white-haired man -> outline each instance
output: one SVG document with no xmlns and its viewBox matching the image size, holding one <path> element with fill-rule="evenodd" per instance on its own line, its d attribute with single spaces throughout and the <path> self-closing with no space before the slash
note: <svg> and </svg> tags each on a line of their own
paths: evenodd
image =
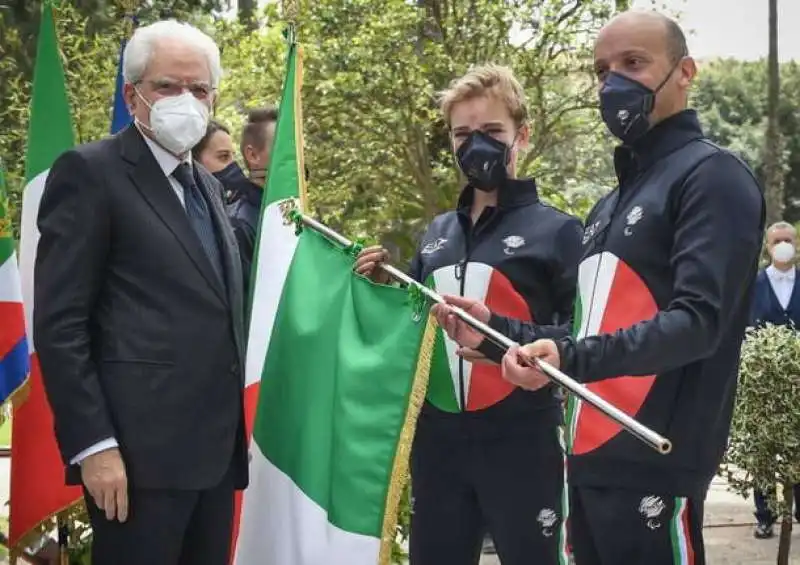
<svg viewBox="0 0 800 565">
<path fill-rule="evenodd" d="M 203 137 L 221 73 L 219 50 L 209 37 L 188 25 L 166 20 L 137 29 L 124 51 L 125 99 L 135 123 L 116 136 L 66 152 L 52 165 L 37 220 L 41 234 L 35 271 L 35 333 L 45 386 L 55 417 L 56 434 L 70 484 L 82 484 L 94 534 L 92 563 L 101 565 L 224 565 L 229 558 L 234 491 L 247 485 L 247 462 L 242 403 L 243 329 L 242 273 L 234 236 L 226 220 L 219 182 L 191 157 L 191 148 Z"/>
</svg>

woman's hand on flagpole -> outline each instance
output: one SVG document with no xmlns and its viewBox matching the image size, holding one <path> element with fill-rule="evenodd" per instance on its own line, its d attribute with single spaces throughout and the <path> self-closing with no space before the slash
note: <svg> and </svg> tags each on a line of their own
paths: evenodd
<svg viewBox="0 0 800 565">
<path fill-rule="evenodd" d="M 381 264 L 388 262 L 390 256 L 388 251 L 379 245 L 365 248 L 361 251 L 356 260 L 354 268 L 355 272 L 369 278 L 374 282 L 381 284 L 388 284 L 391 279 L 390 275 L 384 270 L 380 268 Z"/>
<path fill-rule="evenodd" d="M 488 324 L 492 312 L 482 303 L 469 298 L 449 295 L 442 296 L 448 304 L 435 304 L 431 311 L 438 323 L 445 331 L 450 339 L 456 342 L 460 347 L 458 353 L 461 357 L 470 362 L 489 362 L 477 349 L 485 338 L 483 334 L 473 328 L 454 313 L 453 307 L 459 308 L 479 321 Z"/>
</svg>

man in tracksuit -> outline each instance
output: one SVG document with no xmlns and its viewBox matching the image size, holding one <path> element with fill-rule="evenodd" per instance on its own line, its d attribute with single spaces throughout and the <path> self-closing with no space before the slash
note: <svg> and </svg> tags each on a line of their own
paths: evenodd
<svg viewBox="0 0 800 565">
<path fill-rule="evenodd" d="M 748 318 L 750 301 L 764 229 L 764 202 L 759 186 L 749 169 L 737 158 L 706 140 L 694 112 L 686 109 L 688 88 L 696 72 L 680 29 L 673 21 L 654 13 L 627 12 L 612 20 L 600 33 L 595 48 L 601 112 L 609 130 L 623 141 L 614 154 L 619 186 L 596 205 L 586 221 L 580 265 L 573 336 L 560 339 L 540 339 L 520 349 L 512 348 L 502 359 L 504 379 L 530 391 L 548 384 L 546 375 L 521 363 L 519 355 L 540 358 L 564 371 L 674 443 L 670 455 L 659 455 L 589 405 L 571 397 L 568 412 L 568 478 L 570 486 L 570 540 L 577 565 L 656 565 L 705 563 L 702 531 L 704 497 L 726 447 L 735 395 L 740 348 Z M 474 335 L 460 326 L 446 307 L 436 309 L 437 316 L 462 345 L 475 347 Z"/>
<path fill-rule="evenodd" d="M 503 565 L 558 565 L 565 562 L 565 541 L 562 502 L 564 477 L 562 444 L 559 432 L 563 414 L 552 387 L 527 392 L 503 380 L 499 366 L 465 362 L 457 356 L 455 343 L 447 339 L 437 343 L 427 399 L 419 417 L 411 462 L 413 507 L 410 544 L 410 565 L 477 565 L 484 532 L 490 532 Z M 541 202 L 533 179 L 515 179 L 517 153 L 527 145 L 529 135 L 523 90 L 507 68 L 489 65 L 475 68 L 452 83 L 442 96 L 442 112 L 450 131 L 455 157 L 468 180 L 455 210 L 436 217 L 423 236 L 410 270 L 414 279 L 431 283 L 438 291 L 481 299 L 506 316 L 556 326 L 551 335 L 566 335 L 572 310 L 582 227 L 580 221 Z M 360 256 L 355 269 L 379 282 L 388 282 L 375 267 L 388 257 L 381 248 L 368 248 Z"/>
</svg>

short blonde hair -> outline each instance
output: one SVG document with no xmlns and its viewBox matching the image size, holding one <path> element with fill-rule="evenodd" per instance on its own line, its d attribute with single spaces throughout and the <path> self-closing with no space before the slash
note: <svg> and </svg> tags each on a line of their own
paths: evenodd
<svg viewBox="0 0 800 565">
<path fill-rule="evenodd" d="M 524 90 L 509 67 L 493 64 L 486 64 L 471 67 L 465 75 L 452 81 L 447 88 L 439 94 L 440 109 L 448 128 L 451 127 L 450 116 L 455 104 L 481 96 L 494 96 L 505 104 L 513 120 L 518 127 L 526 123 L 528 119 L 528 112 Z"/>
</svg>

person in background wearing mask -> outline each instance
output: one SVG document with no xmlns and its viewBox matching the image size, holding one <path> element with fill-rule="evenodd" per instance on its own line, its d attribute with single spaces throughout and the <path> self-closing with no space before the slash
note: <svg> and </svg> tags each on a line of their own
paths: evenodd
<svg viewBox="0 0 800 565">
<path fill-rule="evenodd" d="M 221 123 L 211 119 L 208 124 L 205 135 L 192 150 L 193 159 L 203 165 L 207 170 L 213 174 L 219 173 L 234 162 L 234 151 L 229 129 Z"/>
<path fill-rule="evenodd" d="M 278 112 L 275 107 L 268 107 L 250 111 L 241 138 L 240 148 L 249 172 L 249 176 L 245 175 L 238 163 L 232 161 L 222 170 L 215 172 L 215 176 L 224 186 L 229 197 L 227 211 L 239 248 L 245 285 L 244 296 L 249 297 L 249 282 L 255 247 L 255 243 L 270 153 L 274 138 Z"/>
<path fill-rule="evenodd" d="M 92 563 L 96 565 L 228 565 L 235 489 L 245 488 L 249 478 L 243 416 L 243 371 L 244 361 L 242 273 L 235 239 L 226 217 L 219 183 L 190 153 L 204 135 L 221 73 L 219 49 L 207 35 L 187 24 L 163 20 L 136 30 L 124 50 L 124 96 L 135 123 L 116 136 L 77 147 L 60 156 L 49 171 L 38 217 L 39 240 L 35 271 L 35 336 L 46 392 L 54 413 L 56 436 L 67 470 L 67 483 L 82 486 L 93 532 Z"/>
<path fill-rule="evenodd" d="M 586 222 L 578 280 L 574 336 L 541 340 L 508 351 L 502 359 L 504 379 L 529 391 L 549 386 L 549 379 L 538 369 L 529 368 L 520 355 L 541 359 L 561 369 L 674 443 L 668 456 L 653 451 L 590 406 L 571 396 L 567 415 L 570 542 L 577 565 L 661 565 L 705 563 L 702 529 L 704 497 L 727 445 L 736 388 L 741 343 L 747 324 L 766 216 L 762 192 L 752 172 L 736 156 L 706 140 L 694 111 L 687 109 L 688 91 L 697 70 L 677 22 L 654 12 L 629 11 L 614 18 L 600 32 L 593 52 L 602 115 L 610 131 L 623 142 L 613 153 L 619 186 L 596 204 Z M 483 338 L 461 324 L 447 306 L 433 308 L 438 319 L 464 348 L 480 347 Z"/>
<path fill-rule="evenodd" d="M 560 440 L 561 406 L 552 386 L 531 393 L 502 380 L 499 366 L 473 364 L 458 357 L 456 343 L 446 340 L 446 361 L 432 370 L 427 398 L 418 420 L 411 461 L 413 508 L 411 520 L 410 565 L 477 565 L 484 533 L 489 530 L 503 565 L 555 565 L 566 561 L 565 523 L 562 502 L 564 481 L 563 452 Z M 555 326 L 531 335 L 565 336 L 572 309 L 582 226 L 579 220 L 541 202 L 534 179 L 516 179 L 517 157 L 528 144 L 530 132 L 523 88 L 507 67 L 489 65 L 472 68 L 441 94 L 441 108 L 458 166 L 467 179 L 455 210 L 435 217 L 424 234 L 409 271 L 416 281 L 432 280 L 439 291 L 488 301 L 497 311 L 490 324 L 510 333 L 521 324 L 504 316 Z M 365 249 L 356 261 L 356 271 L 384 284 L 389 280 L 378 265 L 388 260 L 388 253 L 379 246 Z"/>
<path fill-rule="evenodd" d="M 800 285 L 796 285 L 797 269 L 795 262 L 797 233 L 795 227 L 786 222 L 777 222 L 768 228 L 766 235 L 767 250 L 772 260 L 771 264 L 759 272 L 755 283 L 753 303 L 751 313 L 751 325 L 757 327 L 768 323 L 776 325 L 790 325 L 800 331 Z M 774 536 L 773 528 L 776 518 L 773 512 L 769 509 L 766 497 L 763 492 L 755 491 L 754 496 L 756 510 L 755 515 L 758 522 L 753 535 L 759 539 L 767 539 Z M 800 522 L 800 484 L 794 486 L 795 518 Z"/>
</svg>

